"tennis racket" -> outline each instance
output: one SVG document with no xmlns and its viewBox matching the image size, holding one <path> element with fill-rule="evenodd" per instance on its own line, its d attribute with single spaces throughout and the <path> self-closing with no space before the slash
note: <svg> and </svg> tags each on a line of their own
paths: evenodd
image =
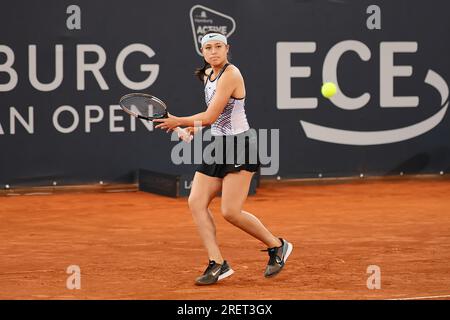
<svg viewBox="0 0 450 320">
<path fill-rule="evenodd" d="M 157 119 L 168 118 L 167 106 L 163 101 L 156 97 L 148 94 L 138 93 L 132 93 L 123 96 L 120 100 L 120 105 L 123 110 L 132 116 L 150 121 Z M 173 130 L 177 132 L 179 138 L 186 142 L 190 142 L 193 138 L 188 131 L 179 127 L 177 127 Z"/>
</svg>

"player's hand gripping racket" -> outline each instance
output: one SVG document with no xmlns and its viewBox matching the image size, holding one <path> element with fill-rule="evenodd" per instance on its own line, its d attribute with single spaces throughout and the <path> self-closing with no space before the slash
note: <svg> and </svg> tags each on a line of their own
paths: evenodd
<svg viewBox="0 0 450 320">
<path fill-rule="evenodd" d="M 151 95 L 140 93 L 132 93 L 124 96 L 120 99 L 120 105 L 123 110 L 132 116 L 150 121 L 157 119 L 168 118 L 167 105 L 161 100 Z M 190 142 L 193 137 L 188 131 L 179 127 L 177 127 L 173 130 L 177 132 L 179 138 L 186 142 Z"/>
</svg>

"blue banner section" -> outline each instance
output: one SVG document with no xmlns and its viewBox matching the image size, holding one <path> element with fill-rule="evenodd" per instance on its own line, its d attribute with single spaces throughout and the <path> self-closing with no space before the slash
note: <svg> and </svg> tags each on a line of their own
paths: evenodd
<svg viewBox="0 0 450 320">
<path fill-rule="evenodd" d="M 195 68 L 203 66 L 199 40 L 205 32 L 212 30 L 227 34 L 230 47 L 230 61 L 242 71 L 246 86 L 246 113 L 250 124 L 266 147 L 265 166 L 271 168 L 265 174 L 289 178 L 350 176 L 448 172 L 450 168 L 450 123 L 448 111 L 450 68 L 450 44 L 448 40 L 450 2 L 437 0 L 432 3 L 417 0 L 375 1 L 293 1 L 220 0 L 214 1 L 149 1 L 139 0 L 117 1 L 3 1 L 0 15 L 0 185 L 44 185 L 56 180 L 60 184 L 107 182 L 136 182 L 138 168 L 173 174 L 189 174 L 195 170 L 195 164 L 174 162 L 174 151 L 179 145 L 170 135 L 124 113 L 117 104 L 121 96 L 131 92 L 147 92 L 164 100 L 173 115 L 184 116 L 204 111 L 203 85 L 193 76 Z M 324 81 L 337 84 L 337 93 L 328 100 L 320 94 Z"/>
</svg>

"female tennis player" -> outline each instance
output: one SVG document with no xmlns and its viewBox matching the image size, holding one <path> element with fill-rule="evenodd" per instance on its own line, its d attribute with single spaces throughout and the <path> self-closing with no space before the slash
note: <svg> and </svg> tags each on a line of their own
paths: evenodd
<svg viewBox="0 0 450 320">
<path fill-rule="evenodd" d="M 234 272 L 222 255 L 216 240 L 216 229 L 213 216 L 208 207 L 221 189 L 222 193 L 221 208 L 223 217 L 229 222 L 264 243 L 268 248 L 269 260 L 264 273 L 265 277 L 275 276 L 284 266 L 293 248 L 292 244 L 281 238 L 276 237 L 253 215 L 241 209 L 247 197 L 252 176 L 259 169 L 259 161 L 250 161 L 257 150 L 257 143 L 256 134 L 251 130 L 247 121 L 244 105 L 246 92 L 243 78 L 238 68 L 228 62 L 229 46 L 225 35 L 215 32 L 209 32 L 201 39 L 201 49 L 205 64 L 203 68 L 197 70 L 196 74 L 204 84 L 205 99 L 207 106 L 206 111 L 187 117 L 178 117 L 171 115 L 165 119 L 153 120 L 160 123 L 155 127 L 170 131 L 177 127 L 187 127 L 193 135 L 200 122 L 202 126 L 211 126 L 211 132 L 214 138 L 214 142 L 222 142 L 224 147 L 223 161 L 216 161 L 212 163 L 204 159 L 194 176 L 188 203 L 209 258 L 209 263 L 204 273 L 196 279 L 196 285 L 208 285 L 213 284 L 229 276 Z"/>
</svg>

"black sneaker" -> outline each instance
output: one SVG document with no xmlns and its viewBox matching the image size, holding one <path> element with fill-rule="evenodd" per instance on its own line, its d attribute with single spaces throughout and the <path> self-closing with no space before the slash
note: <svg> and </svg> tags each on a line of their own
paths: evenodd
<svg viewBox="0 0 450 320">
<path fill-rule="evenodd" d="M 284 266 L 288 257 L 291 253 L 293 248 L 292 244 L 281 238 L 282 246 L 278 247 L 269 248 L 265 250 L 260 251 L 267 251 L 269 255 L 269 259 L 264 275 L 266 277 L 270 277 L 275 275 L 279 273 Z"/>
<path fill-rule="evenodd" d="M 195 284 L 198 285 L 208 285 L 213 284 L 233 274 L 234 272 L 225 260 L 222 264 L 217 264 L 214 260 L 210 260 L 208 266 L 202 276 L 197 278 Z"/>
</svg>

